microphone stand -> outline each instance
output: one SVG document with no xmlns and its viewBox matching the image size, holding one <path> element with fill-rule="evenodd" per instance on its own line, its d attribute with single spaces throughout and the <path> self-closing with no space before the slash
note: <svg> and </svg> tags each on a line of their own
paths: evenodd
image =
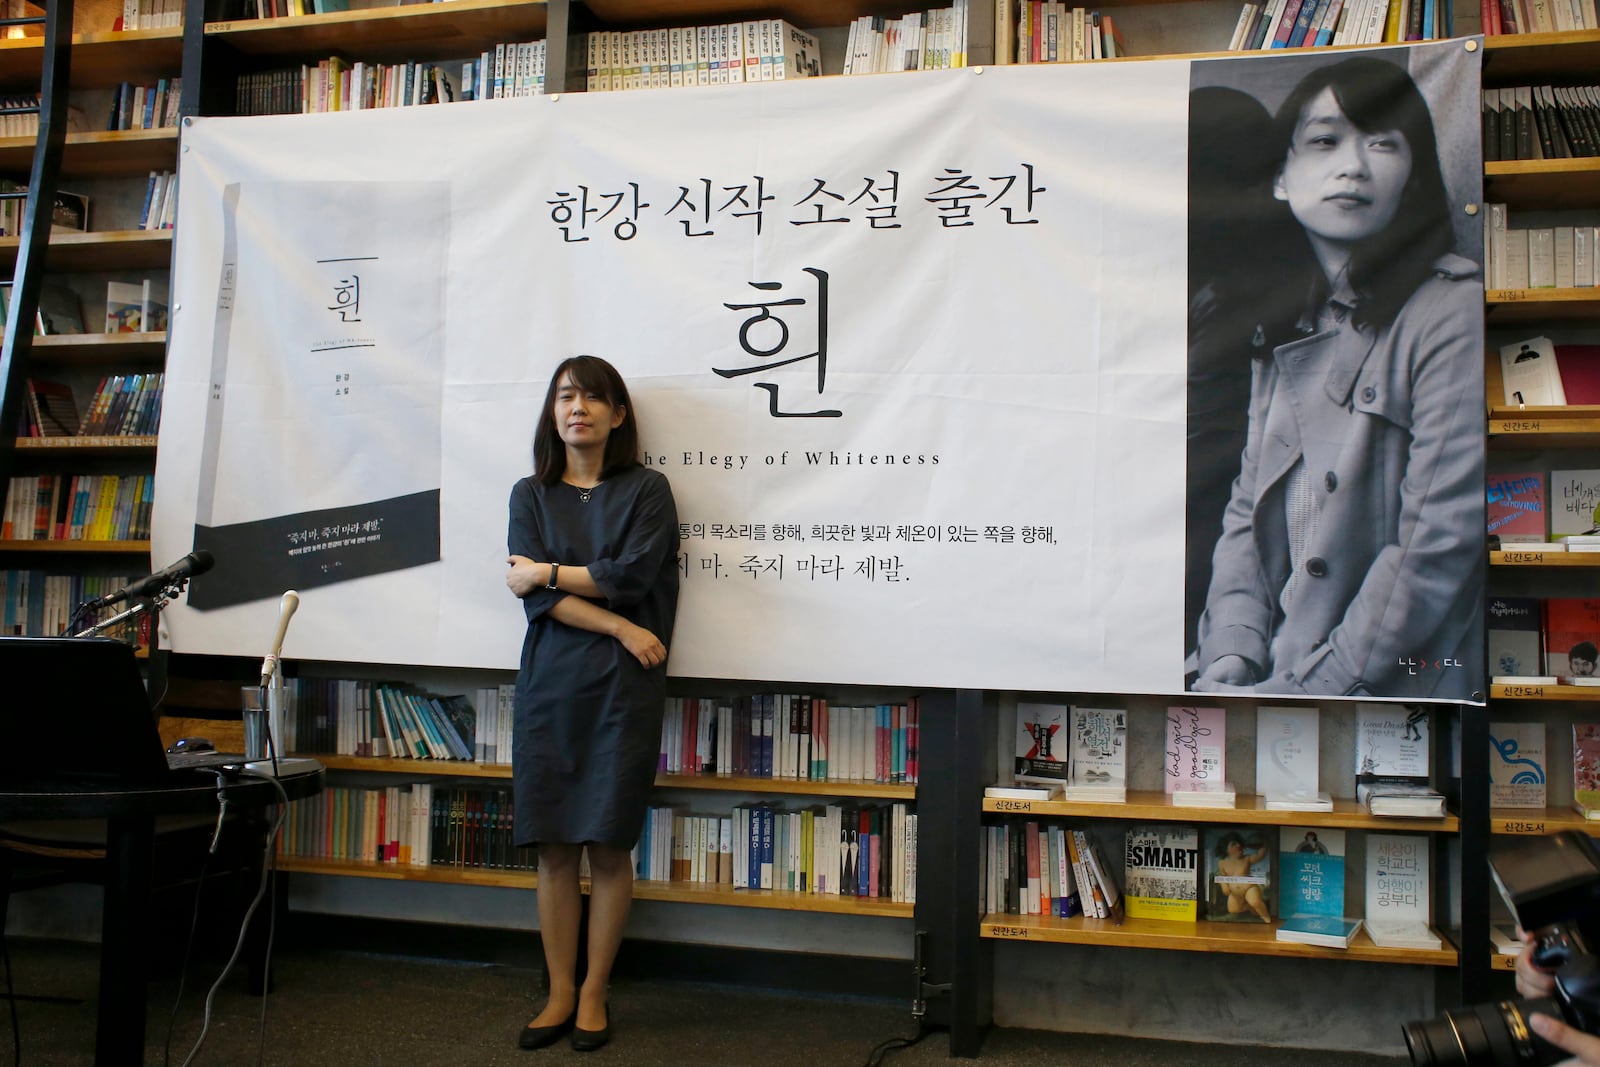
<svg viewBox="0 0 1600 1067">
<path fill-rule="evenodd" d="M 159 613 L 173 597 L 182 592 L 186 586 L 188 577 L 175 580 L 153 596 L 140 597 L 126 609 L 111 617 L 97 622 L 79 632 L 73 633 L 73 637 L 89 637 L 94 636 L 143 614 Z M 87 600 L 76 607 L 66 629 L 70 630 L 79 623 L 80 617 L 93 608 L 94 600 Z"/>
</svg>

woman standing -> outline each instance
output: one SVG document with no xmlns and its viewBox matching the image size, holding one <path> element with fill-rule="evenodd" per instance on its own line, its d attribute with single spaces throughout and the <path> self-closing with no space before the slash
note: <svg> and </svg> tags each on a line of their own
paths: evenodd
<svg viewBox="0 0 1600 1067">
<path fill-rule="evenodd" d="M 573 1049 L 592 1052 L 610 1040 L 607 986 L 630 906 L 633 876 L 630 851 L 639 837 L 658 759 L 668 652 L 678 596 L 678 526 L 674 502 L 665 476 L 638 463 L 638 426 L 624 381 L 608 362 L 590 355 L 564 360 L 553 373 L 534 437 L 535 474 L 515 484 L 510 500 L 508 588 L 523 601 L 528 624 L 517 682 L 514 717 L 513 773 L 516 844 L 539 849 L 538 910 L 549 985 L 547 1005 L 518 1035 L 522 1049 L 543 1048 L 571 1032 Z M 587 849 L 591 884 L 586 977 L 580 989 L 575 979 L 582 900 L 578 870 Z"/>
</svg>

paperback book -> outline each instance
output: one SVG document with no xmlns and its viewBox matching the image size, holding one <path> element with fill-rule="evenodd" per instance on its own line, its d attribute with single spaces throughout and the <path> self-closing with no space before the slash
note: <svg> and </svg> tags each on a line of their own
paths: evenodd
<svg viewBox="0 0 1600 1067">
<path fill-rule="evenodd" d="M 1357 749 L 1356 794 L 1359 803 L 1370 813 L 1376 815 L 1422 817 L 1442 817 L 1445 812 L 1445 797 L 1431 787 L 1429 776 L 1428 727 L 1428 709 L 1421 705 L 1361 703 L 1357 710 Z"/>
<path fill-rule="evenodd" d="M 1372 941 L 1381 947 L 1438 949 L 1443 942 L 1430 928 L 1430 863 L 1428 838 L 1420 835 L 1368 833 L 1366 839 L 1365 927 Z"/>
<path fill-rule="evenodd" d="M 1546 598 L 1543 604 L 1545 662 L 1545 673 L 1556 677 L 1565 684 L 1582 685 L 1600 683 L 1596 670 L 1600 657 L 1600 598 Z"/>
<path fill-rule="evenodd" d="M 1332 810 L 1331 796 L 1319 789 L 1319 710 L 1315 707 L 1264 707 L 1257 708 L 1257 791 L 1268 810 Z"/>
<path fill-rule="evenodd" d="M 1068 777 L 1067 740 L 1068 708 L 1063 705 L 1028 703 L 1019 703 L 1016 712 L 1016 724 L 1014 777 L 1020 783 L 1037 783 L 1060 786 Z"/>
<path fill-rule="evenodd" d="M 1361 919 L 1347 917 L 1345 911 L 1345 831 L 1333 828 L 1281 827 L 1279 852 L 1281 866 L 1280 911 L 1285 917 L 1275 935 L 1277 940 L 1346 948 L 1361 926 Z"/>
<path fill-rule="evenodd" d="M 1543 658 L 1541 604 L 1536 597 L 1491 596 L 1486 607 L 1486 637 L 1488 645 L 1488 662 L 1491 674 L 1498 678 L 1534 677 L 1543 675 L 1545 663 Z"/>
<path fill-rule="evenodd" d="M 1573 725 L 1573 770 L 1574 808 L 1587 819 L 1600 821 L 1600 723 L 1578 723 Z"/>
<path fill-rule="evenodd" d="M 1509 808 L 1545 808 L 1547 801 L 1545 726 L 1543 722 L 1492 722 L 1489 727 L 1490 739 L 1490 802 L 1492 807 Z"/>
<path fill-rule="evenodd" d="M 1551 470 L 1547 501 L 1551 541 L 1558 541 L 1568 535 L 1600 533 L 1600 521 L 1596 517 L 1596 509 L 1600 502 L 1600 468 Z"/>
<path fill-rule="evenodd" d="M 1226 710 L 1214 707 L 1170 706 L 1167 710 L 1166 746 L 1164 764 L 1165 790 L 1175 806 L 1234 807 L 1236 794 L 1231 784 L 1225 780 Z"/>
<path fill-rule="evenodd" d="M 1126 798 L 1127 727 L 1125 710 L 1073 706 L 1070 710 L 1070 769 L 1064 792 L 1067 799 L 1123 803 Z"/>
<path fill-rule="evenodd" d="M 1536 337 L 1499 347 L 1505 404 L 1522 405 L 1558 406 L 1567 404 L 1552 341 L 1546 337 Z"/>
<path fill-rule="evenodd" d="M 1126 830 L 1124 896 L 1127 917 L 1193 922 L 1197 917 L 1199 866 L 1199 832 L 1195 826 L 1138 826 Z"/>
<path fill-rule="evenodd" d="M 1545 476 L 1541 471 L 1488 475 L 1486 485 L 1487 534 L 1499 537 L 1501 544 L 1541 543 L 1547 540 Z"/>
<path fill-rule="evenodd" d="M 1275 896 L 1275 841 L 1270 827 L 1250 826 L 1233 827 L 1208 826 L 1203 829 L 1202 842 L 1206 860 L 1204 918 L 1216 921 L 1268 923 L 1272 922 Z"/>
</svg>

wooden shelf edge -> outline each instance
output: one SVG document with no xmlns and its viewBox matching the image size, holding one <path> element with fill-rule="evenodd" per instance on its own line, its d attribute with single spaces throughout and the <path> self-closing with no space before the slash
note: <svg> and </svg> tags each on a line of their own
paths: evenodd
<svg viewBox="0 0 1600 1067">
<path fill-rule="evenodd" d="M 1490 685 L 1490 700 L 1564 701 L 1577 702 L 1600 702 L 1600 687 L 1541 684 L 1536 683 L 1523 685 L 1499 683 Z"/>
<path fill-rule="evenodd" d="M 1525 566 L 1581 568 L 1588 567 L 1600 567 L 1600 552 L 1571 552 L 1564 550 L 1548 551 L 1537 545 L 1530 545 L 1524 549 L 1511 548 L 1491 551 L 1489 555 L 1489 565 L 1494 566 L 1508 567 Z"/>
<path fill-rule="evenodd" d="M 1261 806 L 1261 797 L 1240 793 L 1235 808 L 1184 807 L 1173 805 L 1164 793 L 1153 791 L 1129 791 L 1125 804 L 1057 800 L 1047 801 L 1025 801 L 985 798 L 982 803 L 985 814 L 1063 818 L 1097 818 L 1127 821 L 1338 827 L 1386 831 L 1458 833 L 1459 817 L 1451 814 L 1443 818 L 1408 818 L 1373 815 L 1361 809 L 1353 799 L 1335 798 L 1333 811 L 1316 812 L 1271 810 Z"/>
<path fill-rule="evenodd" d="M 878 899 L 769 890 L 736 890 L 730 885 L 639 880 L 634 881 L 634 899 L 660 902 L 736 906 L 771 910 L 837 913 L 889 918 L 912 918 L 915 904 Z M 538 879 L 536 872 L 520 870 L 490 870 L 439 864 L 424 866 L 278 855 L 277 868 L 286 872 L 331 876 L 536 890 Z"/>
<path fill-rule="evenodd" d="M 1505 835 L 1543 835 L 1568 830 L 1575 830 L 1600 837 L 1600 820 L 1588 820 L 1571 808 L 1550 806 L 1542 809 L 1491 808 L 1491 833 Z"/>
<path fill-rule="evenodd" d="M 91 553 L 120 554 L 149 554 L 150 542 L 146 540 L 132 541 L 37 540 L 2 540 L 0 544 L 0 552 Z"/>
<path fill-rule="evenodd" d="M 1447 937 L 1441 949 L 1399 949 L 1374 945 L 1363 929 L 1347 950 L 1275 940 L 1277 925 L 1216 922 L 1186 922 L 1128 919 L 1118 924 L 1110 920 L 988 914 L 981 921 L 980 937 L 987 939 L 1069 944 L 1094 944 L 1128 948 L 1150 948 L 1180 951 L 1302 958 L 1345 959 L 1375 962 L 1451 967 L 1459 965 L 1459 954 Z"/>
<path fill-rule="evenodd" d="M 156 448 L 158 439 L 156 435 L 91 435 L 68 437 L 25 437 L 16 439 L 15 446 L 18 450 L 68 453 L 80 450 L 152 450 Z"/>
</svg>

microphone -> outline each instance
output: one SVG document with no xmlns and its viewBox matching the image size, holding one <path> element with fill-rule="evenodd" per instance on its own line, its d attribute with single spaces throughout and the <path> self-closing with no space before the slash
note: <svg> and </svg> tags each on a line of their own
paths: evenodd
<svg viewBox="0 0 1600 1067">
<path fill-rule="evenodd" d="M 118 590 L 90 601 L 85 607 L 98 609 L 131 599 L 136 599 L 158 593 L 169 586 L 182 582 L 211 570 L 215 563 L 212 553 L 204 549 L 197 549 L 171 565 L 146 577 L 132 582 Z"/>
<path fill-rule="evenodd" d="M 289 590 L 283 594 L 280 604 L 280 615 L 277 629 L 270 652 L 263 661 L 261 672 L 261 687 L 266 688 L 270 687 L 276 670 L 289 623 L 299 604 L 299 597 L 297 591 Z"/>
</svg>

